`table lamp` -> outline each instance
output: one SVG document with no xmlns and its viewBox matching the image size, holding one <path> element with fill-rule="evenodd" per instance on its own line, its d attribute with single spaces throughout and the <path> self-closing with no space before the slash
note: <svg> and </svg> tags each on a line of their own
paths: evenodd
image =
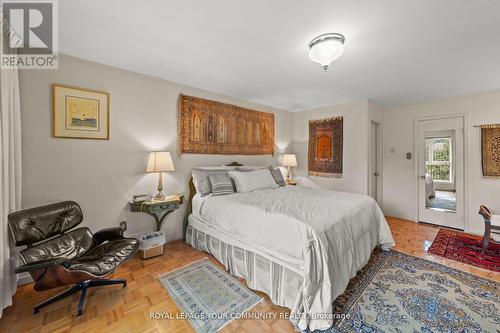
<svg viewBox="0 0 500 333">
<path fill-rule="evenodd" d="M 162 192 L 163 186 L 162 173 L 175 170 L 170 152 L 150 152 L 147 166 L 146 171 L 148 173 L 159 173 L 158 190 L 158 194 L 154 198 L 154 200 L 164 200 L 165 198 Z"/>
<path fill-rule="evenodd" d="M 287 176 L 287 181 L 291 181 L 290 177 L 291 171 L 291 167 L 296 167 L 297 165 L 296 155 L 294 154 L 284 154 L 283 159 L 282 165 L 288 167 Z"/>
</svg>

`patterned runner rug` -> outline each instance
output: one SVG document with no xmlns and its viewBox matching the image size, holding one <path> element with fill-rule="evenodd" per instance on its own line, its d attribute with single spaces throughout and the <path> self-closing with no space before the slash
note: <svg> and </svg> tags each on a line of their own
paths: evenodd
<svg viewBox="0 0 500 333">
<path fill-rule="evenodd" d="M 200 333 L 214 332 L 221 328 L 235 318 L 235 315 L 243 313 L 261 301 L 260 297 L 241 284 L 238 280 L 213 264 L 207 259 L 203 259 L 161 276 L 160 280 L 181 310 L 184 317 L 188 319 L 196 331 Z"/>
<path fill-rule="evenodd" d="M 463 332 L 498 332 L 500 325 L 500 284 L 496 282 L 453 269 L 440 264 L 394 251 L 386 252 L 376 250 L 365 267 L 350 282 L 345 293 L 334 301 L 334 314 L 344 314 L 344 318 L 337 320 L 332 328 L 324 332 L 372 332 L 377 333 L 388 332 L 400 333 Z"/>
<path fill-rule="evenodd" d="M 429 253 L 482 268 L 497 272 L 500 272 L 500 244 L 496 243 L 492 239 L 490 242 L 486 253 L 482 254 L 482 237 L 463 233 L 446 229 L 440 229 L 439 232 L 428 251 Z"/>
</svg>

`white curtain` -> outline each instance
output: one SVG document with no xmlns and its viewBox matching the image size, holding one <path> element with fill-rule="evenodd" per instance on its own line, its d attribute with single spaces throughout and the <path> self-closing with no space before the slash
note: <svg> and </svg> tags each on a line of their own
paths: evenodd
<svg viewBox="0 0 500 333">
<path fill-rule="evenodd" d="M 0 69 L 0 80 L 0 318 L 4 308 L 12 304 L 12 297 L 16 290 L 17 278 L 14 269 L 17 265 L 18 252 L 13 248 L 9 234 L 7 217 L 9 213 L 20 209 L 21 205 L 21 131 L 20 108 L 19 77 L 17 69 Z M 8 35 L 0 34 L 0 50 L 3 43 L 4 37 L 15 38 L 14 34 L 8 28 L 3 30 Z M 5 22 L 1 21 L 6 28 Z"/>
</svg>

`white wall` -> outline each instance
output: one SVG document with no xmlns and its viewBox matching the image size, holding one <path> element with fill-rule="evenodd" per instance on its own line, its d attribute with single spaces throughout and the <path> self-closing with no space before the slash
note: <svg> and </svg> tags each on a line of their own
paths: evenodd
<svg viewBox="0 0 500 333">
<path fill-rule="evenodd" d="M 367 100 L 363 100 L 352 103 L 299 112 L 293 114 L 293 149 L 297 157 L 298 166 L 295 170 L 295 178 L 303 184 L 328 189 L 366 194 L 368 193 L 369 133 L 371 119 L 381 117 L 380 111 L 374 109 L 369 113 L 369 106 Z M 312 177 L 308 176 L 307 171 L 308 150 L 309 128 L 308 121 L 326 118 L 337 116 L 343 116 L 343 175 L 339 178 Z"/>
<path fill-rule="evenodd" d="M 85 218 L 84 224 L 94 230 L 117 225 L 120 220 L 128 220 L 130 233 L 144 232 L 154 230 L 153 218 L 148 215 L 128 212 L 127 202 L 134 193 L 154 193 L 157 185 L 157 174 L 144 174 L 148 152 L 154 150 L 172 151 L 176 172 L 164 174 L 165 193 L 187 193 L 191 169 L 196 166 L 207 165 L 221 165 L 235 160 L 248 165 L 277 165 L 281 152 L 292 152 L 292 115 L 288 112 L 275 109 L 119 69 L 67 56 L 60 55 L 58 70 L 22 70 L 20 74 L 22 118 L 23 162 L 23 188 L 22 199 L 24 208 L 65 200 L 75 200 L 82 206 Z M 276 156 L 261 156 L 183 155 L 181 160 L 177 155 L 177 102 L 179 93 L 211 99 L 255 109 L 275 113 L 275 132 Z M 61 139 L 51 138 L 51 86 L 54 82 L 62 84 L 110 92 L 110 141 L 93 140 Z M 182 222 L 186 207 L 185 203 L 181 208 L 169 216 L 163 226 L 169 240 L 182 238 Z"/>
<path fill-rule="evenodd" d="M 291 113 L 107 66 L 61 55 L 59 70 L 21 71 L 20 78 L 22 99 L 23 161 L 23 204 L 25 208 L 62 200 L 75 200 L 81 204 L 85 215 L 85 224 L 93 230 L 116 225 L 121 220 L 128 220 L 130 233 L 143 232 L 154 229 L 152 218 L 146 215 L 128 212 L 127 203 L 133 193 L 154 193 L 158 175 L 144 173 L 148 150 L 168 150 L 173 153 L 176 172 L 165 174 L 166 193 L 187 193 L 187 184 L 192 167 L 203 165 L 219 165 L 236 160 L 245 164 L 262 165 L 279 164 L 282 152 L 295 152 L 299 161 L 294 176 L 306 185 L 364 194 L 368 193 L 370 142 L 370 120 L 382 123 L 383 141 L 383 207 L 385 214 L 411 220 L 417 220 L 414 161 L 405 159 L 408 151 L 414 155 L 414 125 L 416 119 L 447 114 L 466 114 L 468 123 L 466 129 L 468 177 L 465 184 L 469 202 L 466 208 L 470 232 L 482 232 L 483 224 L 476 211 L 480 204 L 485 204 L 500 212 L 500 180 L 483 178 L 481 174 L 480 145 L 480 129 L 472 126 L 487 123 L 500 123 L 500 91 L 383 110 L 366 100 L 296 113 Z M 276 156 L 183 155 L 181 160 L 177 156 L 177 100 L 179 92 L 275 113 Z M 111 122 L 110 141 L 60 139 L 51 138 L 51 105 L 50 90 L 52 82 L 106 91 L 110 93 Z M 344 171 L 341 178 L 307 177 L 308 120 L 344 116 Z M 163 228 L 169 240 L 181 238 L 183 220 L 186 204 L 181 209 L 169 216 Z"/>
<path fill-rule="evenodd" d="M 445 115 L 465 114 L 467 123 L 465 128 L 466 146 L 466 171 L 467 175 L 465 191 L 468 197 L 468 204 L 466 208 L 466 229 L 471 232 L 482 233 L 484 229 L 484 224 L 478 213 L 480 203 L 485 205 L 500 213 L 500 179 L 490 179 L 482 177 L 481 164 L 481 152 L 480 129 L 473 125 L 500 123 L 500 91 L 479 94 L 383 110 L 383 207 L 385 214 L 410 220 L 417 220 L 415 164 L 414 159 L 406 160 L 406 153 L 411 152 L 414 156 L 415 140 L 415 119 Z"/>
</svg>

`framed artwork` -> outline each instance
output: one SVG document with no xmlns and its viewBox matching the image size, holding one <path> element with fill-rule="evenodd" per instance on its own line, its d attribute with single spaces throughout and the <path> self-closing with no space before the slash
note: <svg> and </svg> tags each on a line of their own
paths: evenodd
<svg viewBox="0 0 500 333">
<path fill-rule="evenodd" d="M 482 155 L 482 169 L 484 177 L 489 177 L 500 178 L 500 125 L 485 125 L 481 127 Z"/>
<path fill-rule="evenodd" d="M 56 138 L 69 138 L 86 139 L 109 140 L 109 94 L 105 92 L 53 84 L 52 89 L 52 136 Z"/>
<path fill-rule="evenodd" d="M 317 120 L 309 120 L 309 135 L 308 158 L 308 172 L 310 176 L 331 177 L 341 177 L 343 170 L 343 117 L 336 117 L 332 118 Z"/>
<path fill-rule="evenodd" d="M 179 143 L 179 155 L 186 153 L 205 154 L 250 155 L 274 155 L 274 114 L 252 110 L 237 106 L 190 96 L 180 95 L 179 100 L 179 123 L 178 127 Z"/>
</svg>

